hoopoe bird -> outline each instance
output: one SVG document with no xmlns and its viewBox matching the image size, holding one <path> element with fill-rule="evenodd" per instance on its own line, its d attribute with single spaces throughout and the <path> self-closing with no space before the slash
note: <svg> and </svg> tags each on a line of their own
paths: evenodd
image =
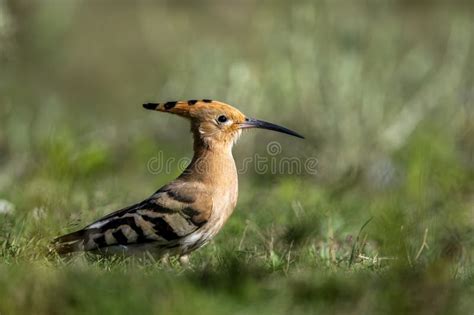
<svg viewBox="0 0 474 315">
<path fill-rule="evenodd" d="M 178 256 L 182 262 L 188 261 L 187 255 L 210 241 L 221 229 L 235 208 L 238 195 L 238 175 L 231 149 L 245 128 L 262 128 L 284 133 L 301 138 L 305 138 L 294 131 L 278 125 L 248 117 L 232 106 L 221 102 L 204 99 L 202 100 L 177 101 L 162 103 L 147 103 L 142 106 L 147 109 L 175 114 L 189 120 L 191 124 L 191 131 L 194 138 L 194 155 L 191 162 L 181 175 L 143 201 L 107 215 L 78 231 L 59 237 L 53 241 L 54 248 L 60 255 L 78 251 L 91 251 L 97 253 L 112 254 L 117 253 L 134 255 L 138 253 L 149 252 L 156 257 L 171 256 Z"/>
</svg>

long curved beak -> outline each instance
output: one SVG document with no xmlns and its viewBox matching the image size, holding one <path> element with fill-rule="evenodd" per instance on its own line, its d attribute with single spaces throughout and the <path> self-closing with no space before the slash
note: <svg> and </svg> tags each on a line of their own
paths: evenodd
<svg viewBox="0 0 474 315">
<path fill-rule="evenodd" d="M 241 129 L 254 128 L 266 129 L 275 131 L 283 133 L 303 139 L 304 139 L 304 137 L 296 132 L 284 127 L 268 122 L 251 118 L 246 118 L 244 123 L 241 123 L 240 126 Z"/>
</svg>

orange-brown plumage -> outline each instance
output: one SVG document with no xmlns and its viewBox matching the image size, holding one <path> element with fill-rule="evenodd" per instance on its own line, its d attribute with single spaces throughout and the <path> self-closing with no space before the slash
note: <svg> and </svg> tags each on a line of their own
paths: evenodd
<svg viewBox="0 0 474 315">
<path fill-rule="evenodd" d="M 238 180 L 236 167 L 232 154 L 232 146 L 239 137 L 243 128 L 263 128 L 285 133 L 302 138 L 300 135 L 286 128 L 262 121 L 247 117 L 237 109 L 225 103 L 206 100 L 197 100 L 144 104 L 144 108 L 175 114 L 190 120 L 194 141 L 194 155 L 190 164 L 180 176 L 160 189 L 144 201 L 112 213 L 91 224 L 79 231 L 57 238 L 54 243 L 57 251 L 62 254 L 82 250 L 112 253 L 118 252 L 135 254 L 147 250 L 159 255 L 173 255 L 184 256 L 205 244 L 217 234 L 231 214 L 236 206 L 238 194 Z"/>
</svg>

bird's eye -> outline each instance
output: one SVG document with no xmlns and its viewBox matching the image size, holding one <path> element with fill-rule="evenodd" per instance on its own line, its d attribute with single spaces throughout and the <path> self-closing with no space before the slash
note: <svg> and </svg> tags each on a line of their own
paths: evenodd
<svg viewBox="0 0 474 315">
<path fill-rule="evenodd" d="M 227 122 L 228 118 L 224 115 L 222 115 L 217 118 L 217 119 L 219 123 L 223 123 Z"/>
</svg>

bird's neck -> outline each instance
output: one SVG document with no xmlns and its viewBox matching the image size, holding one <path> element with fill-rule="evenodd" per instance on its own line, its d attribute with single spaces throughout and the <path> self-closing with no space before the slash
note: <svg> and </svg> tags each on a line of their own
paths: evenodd
<svg viewBox="0 0 474 315">
<path fill-rule="evenodd" d="M 194 142 L 194 155 L 190 164 L 180 177 L 188 180 L 199 181 L 217 190 L 226 189 L 237 188 L 237 172 L 234 159 L 232 153 L 232 143 L 215 141 L 211 142 L 202 140 L 198 135 L 195 135 Z"/>
</svg>

